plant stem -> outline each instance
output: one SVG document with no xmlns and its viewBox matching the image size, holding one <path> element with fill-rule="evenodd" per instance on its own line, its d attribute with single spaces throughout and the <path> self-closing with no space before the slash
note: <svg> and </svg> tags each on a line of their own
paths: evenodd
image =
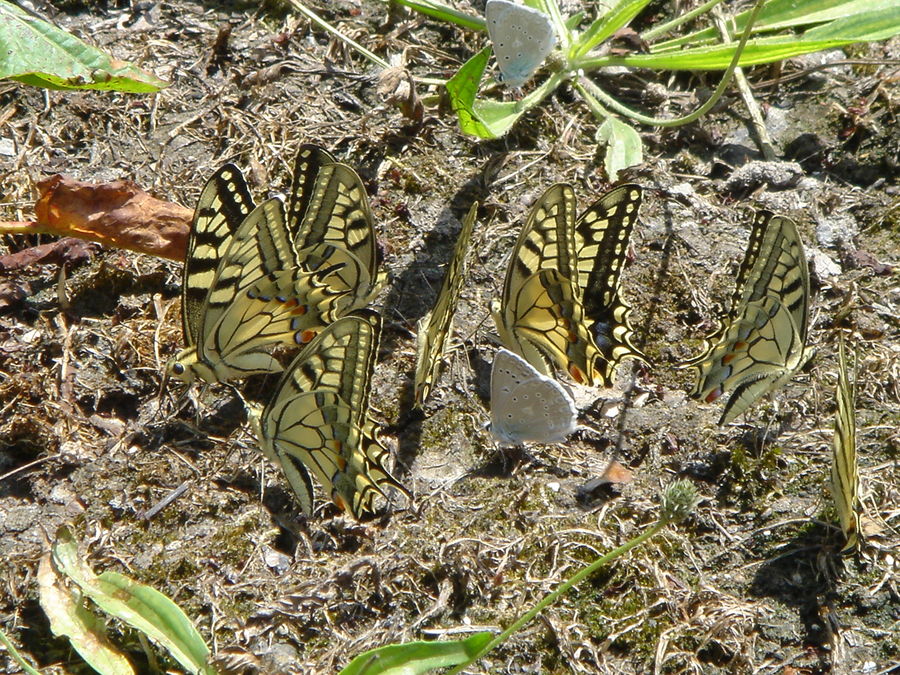
<svg viewBox="0 0 900 675">
<path fill-rule="evenodd" d="M 303 4 L 302 0 L 289 0 L 290 4 L 299 12 L 305 16 L 312 22 L 354 49 L 371 62 L 385 69 L 391 66 L 388 63 L 372 52 L 342 33 Z M 441 86 L 445 84 L 444 80 L 433 78 L 413 78 L 419 83 Z"/>
<path fill-rule="evenodd" d="M 747 108 L 750 116 L 751 124 L 756 134 L 759 147 L 766 161 L 775 161 L 777 157 L 771 139 L 766 128 L 761 110 L 752 93 L 751 88 L 741 67 L 737 66 L 734 71 L 735 82 Z M 730 34 L 721 13 L 716 9 L 712 12 L 714 21 L 724 43 L 732 42 Z"/>
<path fill-rule="evenodd" d="M 573 83 L 579 91 L 583 91 L 582 87 L 589 89 L 592 95 L 608 107 L 619 114 L 645 124 L 662 127 L 676 127 L 690 123 L 701 117 L 716 104 L 730 83 L 731 79 L 747 41 L 750 37 L 755 20 L 763 5 L 764 0 L 757 0 L 753 8 L 746 27 L 738 44 L 731 62 L 712 96 L 694 112 L 680 118 L 672 119 L 649 117 L 620 103 L 606 93 L 587 77 L 580 78 L 580 82 Z M 579 67 L 576 63 L 575 68 Z"/>
<path fill-rule="evenodd" d="M 552 604 L 563 594 L 605 565 L 616 559 L 655 535 L 668 524 L 668 520 L 661 518 L 658 522 L 643 533 L 603 556 L 599 558 L 564 582 L 555 590 L 547 595 L 530 610 L 519 618 L 500 634 L 493 639 L 472 658 L 468 661 L 449 671 L 447 675 L 454 675 L 461 672 L 464 668 L 482 657 L 495 647 L 502 643 L 526 624 L 547 607 Z"/>
<path fill-rule="evenodd" d="M 648 42 L 661 35 L 709 11 L 724 0 L 710 0 L 698 7 L 665 23 L 658 25 L 651 29 L 641 34 L 641 38 Z"/>
</svg>

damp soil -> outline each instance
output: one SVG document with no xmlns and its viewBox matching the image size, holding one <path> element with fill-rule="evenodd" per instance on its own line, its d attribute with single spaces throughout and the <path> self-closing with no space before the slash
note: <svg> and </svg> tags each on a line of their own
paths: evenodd
<svg viewBox="0 0 900 675">
<path fill-rule="evenodd" d="M 379 70 L 284 6 L 169 0 L 164 3 L 69 3 L 46 9 L 57 24 L 172 83 L 156 96 L 34 90 L 11 82 L 0 85 L 0 219 L 29 219 L 38 179 L 57 172 L 92 182 L 129 178 L 159 197 L 193 207 L 206 176 L 227 160 L 244 168 L 257 198 L 286 191 L 294 152 L 304 142 L 316 142 L 359 171 L 369 193 L 388 282 L 376 304 L 385 319 L 372 399 L 413 504 L 397 498 L 374 520 L 356 524 L 325 502 L 309 520 L 300 515 L 284 479 L 258 452 L 236 393 L 224 386 L 161 388 L 165 361 L 181 347 L 179 264 L 121 250 L 103 249 L 81 262 L 0 273 L 3 288 L 23 288 L 0 313 L 0 626 L 44 672 L 89 672 L 63 639 L 54 637 L 38 602 L 36 568 L 57 526 L 71 523 L 92 569 L 121 571 L 164 592 L 182 606 L 223 662 L 257 664 L 259 672 L 333 673 L 359 652 L 391 642 L 438 638 L 502 627 L 586 563 L 639 533 L 657 518 L 661 488 L 680 477 L 693 481 L 703 498 L 693 516 L 601 571 L 468 673 L 878 673 L 900 664 L 900 592 L 896 553 L 900 539 L 900 292 L 895 271 L 900 260 L 897 67 L 862 62 L 900 57 L 898 40 L 749 71 L 781 163 L 763 167 L 740 99 L 734 94 L 702 121 L 681 129 L 642 128 L 646 161 L 621 177 L 644 186 L 646 196 L 621 282 L 648 365 L 625 361 L 612 388 L 587 392 L 578 432 L 566 443 L 503 454 L 487 433 L 489 360 L 497 345 L 488 305 L 498 294 L 508 256 L 530 204 L 554 181 L 571 182 L 583 207 L 610 187 L 594 140 L 597 124 L 566 87 L 498 141 L 485 142 L 461 135 L 438 89 L 420 84 L 425 118 L 411 121 L 376 93 Z M 816 355 L 790 383 L 728 427 L 716 426 L 721 406 L 689 399 L 692 374 L 675 366 L 698 352 L 728 298 L 747 239 L 751 209 L 765 207 L 796 219 L 811 263 L 813 293 L 809 341 Z M 384 58 L 402 58 L 415 77 L 447 77 L 484 43 L 484 37 L 369 2 L 306 2 L 335 26 Z M 835 403 L 837 341 L 842 333 L 858 353 L 858 437 L 866 542 L 858 554 L 843 559 L 827 482 Z M 480 201 L 467 279 L 440 381 L 422 416 L 410 413 L 416 322 L 430 308 L 466 209 Z M 614 72 L 600 80 L 607 91 L 653 115 L 682 115 L 716 85 L 718 75 Z M 113 636 L 143 673 L 150 668 L 133 631 L 113 625 Z M 631 470 L 629 481 L 597 487 L 611 459 Z M 44 242 L 47 238 L 3 236 L 0 256 Z M 259 396 L 273 381 L 258 377 L 239 386 Z M 3 653 L 0 668 L 19 672 Z"/>
</svg>

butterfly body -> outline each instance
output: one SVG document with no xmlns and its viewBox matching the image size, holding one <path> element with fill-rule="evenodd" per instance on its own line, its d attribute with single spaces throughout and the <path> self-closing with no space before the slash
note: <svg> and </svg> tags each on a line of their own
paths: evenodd
<svg viewBox="0 0 900 675">
<path fill-rule="evenodd" d="M 487 29 L 500 72 L 499 80 L 508 86 L 514 88 L 520 88 L 528 81 L 544 61 L 556 43 L 556 34 L 549 16 L 533 8 L 507 0 L 488 0 L 485 7 Z"/>
<path fill-rule="evenodd" d="M 502 348 L 495 356 L 492 368 L 491 383 L 491 431 L 502 444 L 519 445 L 525 442 L 550 443 L 562 441 L 576 429 L 577 413 L 573 400 L 559 383 L 539 372 L 519 355 Z"/>
</svg>

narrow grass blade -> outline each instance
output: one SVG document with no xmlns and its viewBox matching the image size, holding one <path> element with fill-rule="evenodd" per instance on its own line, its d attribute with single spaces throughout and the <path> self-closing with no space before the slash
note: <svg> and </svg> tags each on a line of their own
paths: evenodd
<svg viewBox="0 0 900 675">
<path fill-rule="evenodd" d="M 442 3 L 426 0 L 393 0 L 399 5 L 405 6 L 422 14 L 469 29 L 482 31 L 486 30 L 486 23 L 483 18 L 462 12 Z"/>
<path fill-rule="evenodd" d="M 766 3 L 753 27 L 753 32 L 758 33 L 813 25 L 851 17 L 872 11 L 892 9 L 896 15 L 896 0 L 809 0 L 799 3 L 794 0 L 774 0 Z M 656 44 L 654 50 L 676 49 L 686 44 L 696 45 L 705 42 L 718 42 L 719 36 L 716 27 L 711 27 Z M 744 30 L 750 12 L 746 11 L 736 15 L 729 24 L 731 30 L 736 34 Z"/>
<path fill-rule="evenodd" d="M 650 0 L 621 0 L 593 22 L 583 34 L 577 38 L 574 47 L 574 56 L 579 57 L 586 54 L 604 41 L 617 31 L 626 26 L 649 4 Z"/>
<path fill-rule="evenodd" d="M 815 27 L 799 37 L 791 35 L 759 38 L 748 41 L 737 65 L 744 67 L 774 62 L 822 50 L 845 46 L 853 43 L 886 39 L 900 33 L 900 12 L 876 11 Z M 600 57 L 596 59 L 584 59 L 579 65 L 587 70 L 610 65 L 618 65 L 669 70 L 720 70 L 728 67 L 734 55 L 736 43 L 694 48 L 671 52 L 667 51 L 616 57 Z"/>
<path fill-rule="evenodd" d="M 0 630 L 0 643 L 7 651 L 12 660 L 19 665 L 26 674 L 30 675 L 41 675 L 41 673 L 24 660 L 15 647 L 2 630 Z"/>
</svg>

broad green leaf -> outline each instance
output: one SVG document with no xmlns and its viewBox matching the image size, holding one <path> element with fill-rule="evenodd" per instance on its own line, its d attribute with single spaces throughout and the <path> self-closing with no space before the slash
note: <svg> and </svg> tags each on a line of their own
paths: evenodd
<svg viewBox="0 0 900 675">
<path fill-rule="evenodd" d="M 80 587 L 81 591 L 103 610 L 139 630 L 167 650 L 178 663 L 191 672 L 213 675 L 216 671 L 208 664 L 209 650 L 189 619 L 175 603 L 158 591 L 118 573 L 106 572 L 97 577 L 78 556 L 77 545 L 69 529 L 61 526 L 52 548 L 53 560 L 59 570 Z"/>
<path fill-rule="evenodd" d="M 5 0 L 0 1 L 0 79 L 11 79 L 30 85 L 52 89 L 90 89 L 115 90 L 138 93 L 156 92 L 169 84 L 131 64 L 114 59 L 80 40 Z"/>
<path fill-rule="evenodd" d="M 72 646 L 85 661 L 95 670 L 102 675 L 133 675 L 134 671 L 127 658 L 111 644 L 108 638 L 105 623 L 85 607 L 80 597 L 67 588 L 63 579 L 54 567 L 49 553 L 40 560 L 37 575 L 40 605 L 49 620 L 52 633 L 56 636 L 64 636 L 68 638 Z"/>
<path fill-rule="evenodd" d="M 345 668 L 340 671 L 339 675 L 419 675 L 437 668 L 448 667 L 465 663 L 479 653 L 481 649 L 491 641 L 493 635 L 489 632 L 480 632 L 463 640 L 449 641 L 421 641 L 402 644 L 389 645 L 366 652 L 355 657 Z"/>
<path fill-rule="evenodd" d="M 618 171 L 642 163 L 642 144 L 640 136 L 634 128 L 612 117 L 608 117 L 598 130 L 596 140 L 607 145 L 604 164 L 607 174 L 611 181 L 617 181 Z"/>
<path fill-rule="evenodd" d="M 764 5 L 755 21 L 752 31 L 756 33 L 806 26 L 854 16 L 866 12 L 887 9 L 892 10 L 895 16 L 899 14 L 896 0 L 805 0 L 801 3 L 794 0 L 772 0 Z M 683 45 L 696 45 L 706 42 L 719 42 L 721 37 L 716 27 L 712 27 L 654 45 L 653 52 L 677 48 Z M 744 30 L 750 12 L 746 11 L 737 15 L 728 24 L 734 38 Z"/>
<path fill-rule="evenodd" d="M 495 132 L 479 115 L 480 110 L 476 112 L 476 95 L 492 49 L 488 46 L 470 58 L 446 84 L 451 105 L 456 113 L 459 121 L 461 132 L 485 139 L 493 139 L 503 134 Z M 501 102 L 494 105 L 503 106 Z"/>
<path fill-rule="evenodd" d="M 489 46 L 468 60 L 446 84 L 451 104 L 458 117 L 461 130 L 465 133 L 484 139 L 493 139 L 504 135 L 526 111 L 537 105 L 555 90 L 564 77 L 563 73 L 553 73 L 548 80 L 522 99 L 517 101 L 503 102 L 487 99 L 475 99 L 491 50 Z"/>
</svg>

